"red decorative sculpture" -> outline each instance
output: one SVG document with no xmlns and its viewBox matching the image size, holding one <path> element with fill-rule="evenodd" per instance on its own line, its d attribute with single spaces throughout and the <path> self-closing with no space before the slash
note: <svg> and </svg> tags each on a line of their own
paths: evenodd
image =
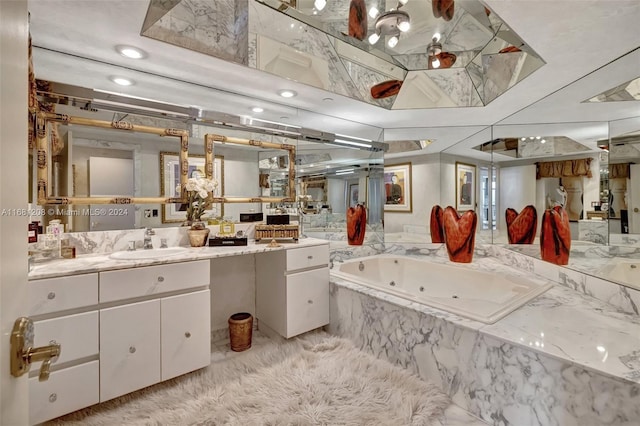
<svg viewBox="0 0 640 426">
<path fill-rule="evenodd" d="M 508 238 L 509 244 L 532 244 L 535 238 L 537 227 L 537 211 L 533 205 L 528 205 L 519 214 L 516 210 L 511 208 L 507 208 L 505 213 L 506 219 Z"/>
<path fill-rule="evenodd" d="M 364 240 L 367 220 L 366 217 L 366 208 L 362 205 L 358 205 L 354 207 L 350 207 L 347 211 L 347 239 L 349 245 L 362 245 Z"/>
<path fill-rule="evenodd" d="M 359 40 L 363 40 L 366 36 L 368 23 L 367 22 L 367 14 L 366 5 L 364 0 L 351 0 L 350 4 L 348 28 L 349 36 L 353 37 Z"/>
<path fill-rule="evenodd" d="M 571 243 L 569 219 L 567 212 L 561 206 L 557 206 L 552 209 L 548 209 L 543 213 L 540 238 L 541 256 L 543 260 L 559 265 L 568 265 Z"/>
<path fill-rule="evenodd" d="M 472 210 L 468 210 L 460 216 L 453 207 L 449 206 L 444 210 L 443 217 L 445 243 L 449 257 L 452 262 L 465 263 L 470 263 L 472 259 L 475 243 L 475 234 L 477 222 L 477 214 Z"/>
<path fill-rule="evenodd" d="M 454 14 L 454 9 L 455 5 L 454 0 L 432 0 L 432 9 L 434 17 L 438 18 L 442 17 L 445 21 L 450 21 Z"/>
<path fill-rule="evenodd" d="M 452 67 L 458 57 L 454 54 L 449 52 L 442 52 L 434 56 L 429 57 L 428 64 L 428 69 L 436 69 L 433 65 L 433 58 L 437 58 L 440 64 L 437 69 L 444 69 Z"/>
<path fill-rule="evenodd" d="M 443 209 L 438 205 L 434 205 L 431 211 L 430 220 L 430 231 L 432 243 L 444 243 L 445 241 L 443 223 Z"/>
<path fill-rule="evenodd" d="M 376 99 L 380 99 L 392 96 L 397 95 L 402 87 L 403 81 L 397 80 L 389 80 L 377 84 L 371 87 L 371 94 L 372 98 Z"/>
</svg>

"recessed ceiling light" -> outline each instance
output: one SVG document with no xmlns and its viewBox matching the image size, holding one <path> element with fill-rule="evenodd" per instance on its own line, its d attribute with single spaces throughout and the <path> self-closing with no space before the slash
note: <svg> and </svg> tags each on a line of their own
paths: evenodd
<svg viewBox="0 0 640 426">
<path fill-rule="evenodd" d="M 108 78 L 115 83 L 122 86 L 129 86 L 134 84 L 135 82 L 132 80 L 127 78 L 115 76 Z"/>
<path fill-rule="evenodd" d="M 295 91 L 291 90 L 281 90 L 277 93 L 281 96 L 285 98 L 291 98 L 296 96 L 297 94 Z"/>
<path fill-rule="evenodd" d="M 116 50 L 123 56 L 133 59 L 140 59 L 146 57 L 146 52 L 140 49 L 130 46 L 120 45 L 116 46 Z"/>
<path fill-rule="evenodd" d="M 260 113 L 264 111 L 264 109 L 260 107 L 252 107 L 251 110 L 255 113 Z"/>
</svg>

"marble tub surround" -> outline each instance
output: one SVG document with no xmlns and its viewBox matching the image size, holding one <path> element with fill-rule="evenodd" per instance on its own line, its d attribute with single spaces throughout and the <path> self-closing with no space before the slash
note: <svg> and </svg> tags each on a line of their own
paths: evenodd
<svg viewBox="0 0 640 426">
<path fill-rule="evenodd" d="M 266 252 L 327 244 L 327 242 L 322 240 L 309 238 L 295 242 L 280 243 L 280 247 L 270 248 L 267 243 L 257 243 L 250 241 L 247 246 L 201 247 L 187 247 L 187 241 L 182 247 L 186 248 L 185 252 L 173 256 L 148 259 L 122 260 L 111 259 L 108 252 L 104 252 L 79 256 L 74 259 L 60 259 L 35 265 L 33 269 L 28 275 L 29 280 L 81 274 L 111 270 L 131 268 L 141 266 L 147 266 L 204 259 L 209 259 Z"/>
<path fill-rule="evenodd" d="M 495 257 L 505 264 L 546 278 L 556 283 L 605 302 L 625 313 L 640 315 L 640 289 L 633 288 L 628 285 L 622 285 L 615 282 L 603 279 L 591 274 L 552 264 L 514 250 L 513 246 L 505 247 L 494 245 L 486 246 L 491 255 Z M 571 261 L 575 262 L 576 258 L 583 259 L 585 265 L 596 265 L 595 269 L 604 268 L 611 263 L 610 257 L 600 258 L 596 257 L 582 258 L 573 255 Z M 592 250 L 598 249 L 606 251 L 606 247 L 598 247 L 590 246 Z M 522 245 L 517 248 L 522 249 Z"/>
<path fill-rule="evenodd" d="M 558 285 L 491 326 L 430 308 L 390 295 L 332 277 L 330 305 L 331 315 L 330 332 L 353 340 L 357 346 L 381 358 L 391 361 L 435 382 L 451 396 L 455 403 L 493 425 L 556 425 L 560 426 L 607 425 L 634 425 L 640 415 L 640 318 L 620 312 L 602 302 Z M 505 266 L 495 259 L 486 258 L 469 265 L 482 264 L 482 268 L 493 267 L 495 272 L 525 273 Z"/>
</svg>

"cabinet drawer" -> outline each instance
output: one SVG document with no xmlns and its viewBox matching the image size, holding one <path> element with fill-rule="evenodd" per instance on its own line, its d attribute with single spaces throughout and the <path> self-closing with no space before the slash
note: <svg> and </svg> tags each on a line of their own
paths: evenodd
<svg viewBox="0 0 640 426">
<path fill-rule="evenodd" d="M 61 352 L 59 357 L 55 364 L 61 364 L 65 362 L 89 356 L 98 354 L 98 311 L 92 311 L 85 313 L 66 316 L 48 320 L 38 321 L 34 322 L 35 332 L 34 344 L 37 347 L 48 345 L 53 340 L 61 345 Z M 31 371 L 35 371 L 39 368 L 40 362 L 32 366 Z"/>
<path fill-rule="evenodd" d="M 291 337 L 319 327 L 329 323 L 329 269 L 327 267 L 314 270 L 288 275 L 286 279 L 287 332 L 285 337 Z"/>
<path fill-rule="evenodd" d="M 327 265 L 329 261 L 329 251 L 327 245 L 320 245 L 322 246 L 317 246 L 293 249 L 286 250 L 287 271 L 293 271 L 305 268 Z"/>
<path fill-rule="evenodd" d="M 161 299 L 161 372 L 162 380 L 166 380 L 209 365 L 211 356 L 210 311 L 210 290 L 203 290 L 198 292 L 170 297 Z"/>
<path fill-rule="evenodd" d="M 94 305 L 98 303 L 98 274 L 84 274 L 64 277 L 29 281 L 29 315 L 34 316 L 59 311 Z"/>
<path fill-rule="evenodd" d="M 186 262 L 113 271 L 100 272 L 100 291 L 99 298 L 101 303 L 144 296 L 209 285 L 210 278 L 209 271 L 210 260 L 201 260 L 203 261 Z"/>
<path fill-rule="evenodd" d="M 47 381 L 40 382 L 37 376 L 29 379 L 29 418 L 30 424 L 37 424 L 83 408 L 99 402 L 99 361 L 93 361 L 88 363 L 53 372 Z"/>
<path fill-rule="evenodd" d="M 100 401 L 103 402 L 150 385 L 160 381 L 160 300 L 153 300 L 112 308 L 100 310 Z"/>
</svg>

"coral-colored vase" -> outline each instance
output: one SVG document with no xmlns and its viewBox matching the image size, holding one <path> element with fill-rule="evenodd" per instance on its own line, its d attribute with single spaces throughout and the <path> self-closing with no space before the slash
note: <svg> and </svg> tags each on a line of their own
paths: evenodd
<svg viewBox="0 0 640 426">
<path fill-rule="evenodd" d="M 542 260 L 559 265 L 567 265 L 569 260 L 571 241 L 569 218 L 567 213 L 561 206 L 557 206 L 552 209 L 548 209 L 543 213 L 540 240 L 541 254 Z"/>
<path fill-rule="evenodd" d="M 368 24 L 367 19 L 367 12 L 366 5 L 364 0 L 351 0 L 350 5 L 348 26 L 349 36 L 362 40 L 366 37 Z"/>
<path fill-rule="evenodd" d="M 507 231 L 509 244 L 532 244 L 535 238 L 537 227 L 537 213 L 536 208 L 532 205 L 527 205 L 519 214 L 516 210 L 511 208 L 507 208 L 505 214 L 507 227 Z"/>
<path fill-rule="evenodd" d="M 445 241 L 443 223 L 443 209 L 438 205 L 434 205 L 431 211 L 430 220 L 430 229 L 431 239 L 432 243 L 444 243 Z"/>
<path fill-rule="evenodd" d="M 477 223 L 477 216 L 475 212 L 470 209 L 459 216 L 456 210 L 449 205 L 444 211 L 443 216 L 445 243 L 449 257 L 452 262 L 463 263 L 471 263 L 475 244 L 475 234 Z"/>
<path fill-rule="evenodd" d="M 366 213 L 366 208 L 362 205 L 358 205 L 350 208 L 347 211 L 347 239 L 349 245 L 362 245 L 364 240 L 365 235 L 367 218 Z"/>
</svg>

